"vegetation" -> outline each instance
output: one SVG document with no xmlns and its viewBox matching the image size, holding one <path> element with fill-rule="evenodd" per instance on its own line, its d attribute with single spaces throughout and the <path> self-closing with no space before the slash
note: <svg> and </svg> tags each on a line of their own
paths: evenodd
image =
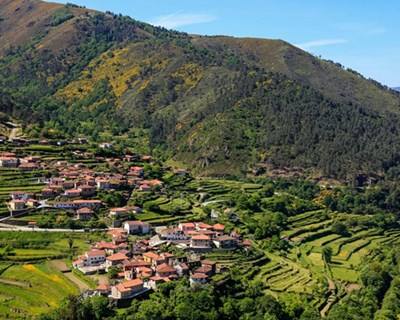
<svg viewBox="0 0 400 320">
<path fill-rule="evenodd" d="M 14 118 L 22 120 L 24 133 L 33 138 L 57 141 L 83 135 L 96 143 L 80 146 L 79 151 L 92 153 L 94 157 L 83 160 L 75 156 L 76 146 L 30 145 L 13 147 L 13 151 L 54 160 L 83 161 L 95 170 L 119 171 L 96 157 L 112 157 L 126 152 L 150 154 L 161 161 L 145 165 L 145 179 L 161 179 L 165 185 L 148 191 L 125 189 L 112 192 L 99 192 L 98 196 L 109 208 L 135 204 L 144 210 L 128 217 L 146 221 L 154 226 L 200 220 L 210 224 L 223 223 L 226 229 L 250 241 L 251 246 L 231 251 L 217 250 L 203 254 L 225 272 L 216 274 L 209 285 L 191 288 L 187 279 L 166 283 L 144 300 L 134 300 L 128 308 L 118 309 L 102 297 L 83 298 L 72 278 L 60 272 L 57 263 L 69 264 L 71 259 L 105 236 L 98 233 L 0 232 L 0 318 L 39 317 L 43 319 L 110 319 L 121 320 L 168 319 L 298 320 L 315 319 L 395 319 L 399 317 L 399 294 L 400 190 L 397 182 L 400 174 L 399 94 L 334 63 L 317 59 L 281 41 L 258 41 L 218 37 L 198 37 L 154 27 L 122 16 L 98 13 L 69 3 L 65 6 L 17 0 L 0 3 L 2 38 L 0 45 L 0 113 L 1 129 Z M 2 168 L 0 172 L 0 216 L 8 214 L 6 204 L 11 190 L 38 192 L 44 185 L 38 178 L 52 176 L 52 169 L 29 172 Z M 63 211 L 38 210 L 13 221 L 22 224 L 35 220 L 37 227 L 102 228 L 109 222 L 103 209 L 91 220 L 81 224 Z M 269 179 L 276 168 L 345 180 L 347 184 L 338 186 L 301 179 Z M 16 3 L 34 16 L 36 22 L 21 30 L 14 46 L 7 46 L 13 39 L 19 19 L 12 9 Z M 170 164 L 190 167 L 207 178 L 176 174 L 165 166 L 163 160 Z M 80 274 L 71 273 L 93 288 L 96 282 Z M 111 142 L 113 147 L 106 149 L 97 147 L 98 142 Z M 111 268 L 108 275 L 113 280 L 120 269 Z M 182 249 L 173 248 L 175 255 L 183 255 Z M 0 149 L 7 152 L 10 144 L 4 143 Z M 246 175 L 255 168 L 258 175 Z"/>
<path fill-rule="evenodd" d="M 25 121 L 25 131 L 33 136 L 57 138 L 84 135 L 100 140 L 106 137 L 123 146 L 140 146 L 166 159 L 173 158 L 193 168 L 203 175 L 242 175 L 256 164 L 261 163 L 270 167 L 301 167 L 319 174 L 334 176 L 351 181 L 355 176 L 377 174 L 396 175 L 399 156 L 392 150 L 399 150 L 399 94 L 334 63 L 320 60 L 281 41 L 260 41 L 219 37 L 198 37 L 154 27 L 129 18 L 111 14 L 103 14 L 70 5 L 53 7 L 45 11 L 46 3 L 29 8 L 37 17 L 37 23 L 20 35 L 13 47 L 0 47 L 0 111 Z M 19 25 L 10 11 L 12 6 L 7 3 L 1 5 L 2 14 L 13 18 L 1 20 L 2 29 L 7 31 L 4 43 L 10 43 L 14 32 L 13 27 Z M 18 0 L 21 8 L 27 7 L 30 3 Z"/>
</svg>

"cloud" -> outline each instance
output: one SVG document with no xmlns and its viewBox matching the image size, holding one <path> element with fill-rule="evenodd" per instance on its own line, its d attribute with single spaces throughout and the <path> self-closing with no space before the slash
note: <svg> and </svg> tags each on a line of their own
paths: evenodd
<svg viewBox="0 0 400 320">
<path fill-rule="evenodd" d="M 304 50 L 306 50 L 317 47 L 329 46 L 331 45 L 344 44 L 348 42 L 348 40 L 344 39 L 319 39 L 321 40 L 316 40 L 308 42 L 298 44 L 294 45 Z"/>
<path fill-rule="evenodd" d="M 215 16 L 207 14 L 203 14 L 181 13 L 176 13 L 157 17 L 152 21 L 150 23 L 156 26 L 161 26 L 169 29 L 173 29 L 181 27 L 195 24 L 199 24 L 212 22 L 217 19 Z"/>
</svg>

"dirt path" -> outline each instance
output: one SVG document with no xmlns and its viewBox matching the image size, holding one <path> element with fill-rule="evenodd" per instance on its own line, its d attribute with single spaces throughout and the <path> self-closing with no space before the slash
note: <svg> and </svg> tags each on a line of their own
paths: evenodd
<svg viewBox="0 0 400 320">
<path fill-rule="evenodd" d="M 78 287 L 81 292 L 83 292 L 91 289 L 90 288 L 84 281 L 83 281 L 76 276 L 71 272 L 64 273 L 64 275 Z"/>
<path fill-rule="evenodd" d="M 20 287 L 29 287 L 29 284 L 25 282 L 21 282 L 13 280 L 6 279 L 0 278 L 0 282 L 1 284 L 12 285 Z"/>
<path fill-rule="evenodd" d="M 336 303 L 337 299 L 336 291 L 336 285 L 334 281 L 332 279 L 328 278 L 327 277 L 328 283 L 328 291 L 330 294 L 328 297 L 324 306 L 321 310 L 320 313 L 321 317 L 324 318 L 326 317 L 333 304 Z"/>
<path fill-rule="evenodd" d="M 52 262 L 51 260 L 52 267 L 53 266 L 64 274 L 65 278 L 66 277 L 78 287 L 81 292 L 85 291 L 90 290 L 90 287 L 82 280 L 73 273 L 72 273 L 63 260 L 53 260 Z"/>
<path fill-rule="evenodd" d="M 9 124 L 13 127 L 12 128 L 10 131 L 8 138 L 11 141 L 16 138 L 22 135 L 22 131 L 20 125 L 13 123 L 10 122 Z"/>
</svg>

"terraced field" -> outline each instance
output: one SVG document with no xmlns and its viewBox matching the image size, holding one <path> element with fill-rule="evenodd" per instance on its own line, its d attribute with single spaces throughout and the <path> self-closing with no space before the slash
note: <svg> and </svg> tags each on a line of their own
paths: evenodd
<svg viewBox="0 0 400 320">
<path fill-rule="evenodd" d="M 61 300 L 69 295 L 79 293 L 77 286 L 61 273 L 48 263 L 36 264 L 15 265 L 8 268 L 0 275 L 0 318 L 5 319 L 20 319 L 26 314 L 36 316 L 58 306 Z"/>
<path fill-rule="evenodd" d="M 310 293 L 315 282 L 313 280 L 310 271 L 304 268 L 299 263 L 295 263 L 288 259 L 283 258 L 276 255 L 268 254 L 270 262 L 262 266 L 259 273 L 254 279 L 264 284 L 266 290 L 273 293 L 286 292 L 306 293 Z"/>
<path fill-rule="evenodd" d="M 400 230 L 392 230 L 384 232 L 382 230 L 354 228 L 349 230 L 349 235 L 345 236 L 333 233 L 331 229 L 333 223 L 343 219 L 343 215 L 336 213 L 327 214 L 321 210 L 316 210 L 289 217 L 289 225 L 288 230 L 282 233 L 282 237 L 288 240 L 291 244 L 291 248 L 287 254 L 264 252 L 269 261 L 260 267 L 253 280 L 262 283 L 265 291 L 284 298 L 287 293 L 313 293 L 315 300 L 315 304 L 324 315 L 328 313 L 331 306 L 348 294 L 346 287 L 359 287 L 360 282 L 359 274 L 363 259 L 374 249 L 384 245 L 398 245 L 400 241 Z M 327 265 L 323 258 L 322 251 L 324 247 L 330 247 L 332 251 L 331 262 Z M 325 294 L 315 294 L 325 282 Z"/>
</svg>

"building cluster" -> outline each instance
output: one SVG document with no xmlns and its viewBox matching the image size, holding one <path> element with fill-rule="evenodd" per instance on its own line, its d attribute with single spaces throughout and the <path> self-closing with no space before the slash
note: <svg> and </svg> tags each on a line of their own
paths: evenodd
<svg viewBox="0 0 400 320">
<path fill-rule="evenodd" d="M 186 256 L 182 257 L 177 257 L 173 253 L 164 251 L 152 246 L 149 240 L 143 239 L 137 241 L 133 244 L 128 244 L 128 239 L 129 231 L 121 228 L 109 230 L 109 234 L 112 238 L 111 242 L 102 241 L 97 243 L 88 251 L 73 262 L 73 266 L 85 274 L 91 274 L 97 272 L 106 272 L 114 269 L 117 273 L 114 285 L 108 286 L 102 285 L 96 290 L 101 294 L 107 295 L 116 300 L 131 299 L 149 290 L 156 290 L 158 285 L 166 282 L 173 281 L 182 277 L 189 277 L 191 285 L 198 285 L 207 283 L 210 279 L 217 271 L 216 263 L 208 260 L 203 260 L 197 257 L 194 259 L 190 259 Z M 145 233 L 148 229 L 139 229 L 148 226 L 144 223 L 138 221 L 134 223 L 128 222 L 125 224 L 139 226 L 135 233 Z"/>
<path fill-rule="evenodd" d="M 17 168 L 21 170 L 26 171 L 38 170 L 42 168 L 41 157 L 37 156 L 17 157 L 16 153 L 10 152 L 4 152 L 0 153 L 0 167 L 9 168 Z"/>
<path fill-rule="evenodd" d="M 103 160 L 117 168 L 119 172 L 127 172 L 123 174 L 119 173 L 95 171 L 80 163 L 71 164 L 66 161 L 57 161 L 50 164 L 42 161 L 40 157 L 35 156 L 31 156 L 23 158 L 17 158 L 14 153 L 2 153 L 0 157 L 0 165 L 10 167 L 14 167 L 27 165 L 45 169 L 52 169 L 53 176 L 45 179 L 41 178 L 39 182 L 46 185 L 39 193 L 13 192 L 11 195 L 11 200 L 8 204 L 10 211 L 14 213 L 22 212 L 32 208 L 36 208 L 40 206 L 43 208 L 54 208 L 74 212 L 77 219 L 82 220 L 87 220 L 91 219 L 102 205 L 101 201 L 94 199 L 99 191 L 128 190 L 150 191 L 162 187 L 163 183 L 157 179 L 146 180 L 144 177 L 144 168 L 141 166 L 132 166 L 127 169 L 123 164 L 127 162 L 136 161 L 151 161 L 151 157 L 147 156 L 138 156 L 126 155 L 120 158 L 102 158 L 98 160 Z M 110 217 L 120 223 L 128 218 L 131 213 L 138 213 L 141 208 L 133 207 L 127 207 L 123 208 L 114 208 L 110 210 Z"/>
<path fill-rule="evenodd" d="M 197 251 L 203 251 L 212 250 L 213 248 L 224 249 L 234 249 L 241 245 L 241 239 L 239 235 L 234 232 L 227 234 L 225 231 L 225 226 L 221 224 L 210 225 L 203 222 L 187 222 L 171 227 L 159 228 L 156 230 L 157 234 L 150 240 L 152 245 L 157 246 L 166 243 L 173 243 L 183 249 L 187 249 Z"/>
</svg>

